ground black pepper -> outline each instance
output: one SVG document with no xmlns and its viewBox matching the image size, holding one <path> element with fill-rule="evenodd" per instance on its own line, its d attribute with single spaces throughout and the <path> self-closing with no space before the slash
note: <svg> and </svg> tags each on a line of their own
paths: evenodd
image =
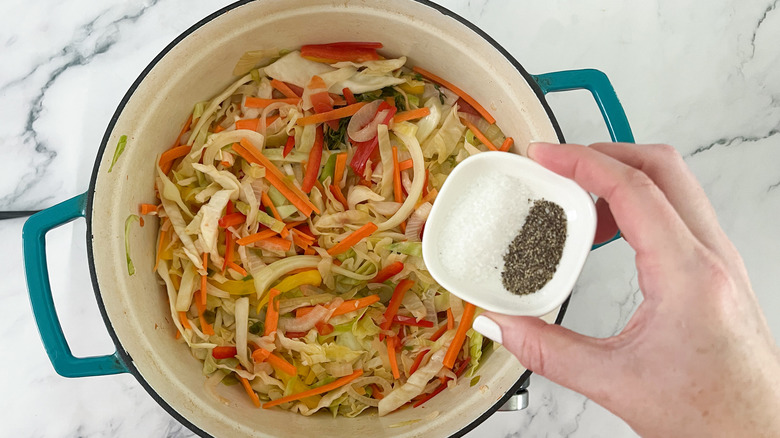
<svg viewBox="0 0 780 438">
<path fill-rule="evenodd" d="M 543 287 L 552 277 L 561 258 L 566 237 L 566 218 L 564 210 L 558 205 L 543 199 L 535 201 L 532 205 L 522 229 L 509 246 L 504 256 L 504 270 L 502 274 L 502 283 L 507 290 L 515 294 L 522 295 L 535 292 Z"/>
</svg>

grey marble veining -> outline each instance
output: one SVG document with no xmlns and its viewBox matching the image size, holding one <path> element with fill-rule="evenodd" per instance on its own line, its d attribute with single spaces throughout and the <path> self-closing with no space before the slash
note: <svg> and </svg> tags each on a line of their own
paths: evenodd
<svg viewBox="0 0 780 438">
<path fill-rule="evenodd" d="M 654 0 L 645 2 L 548 0 L 441 0 L 442 4 L 474 22 L 497 40 L 532 73 L 579 68 L 597 68 L 608 74 L 629 116 L 637 141 L 671 143 L 679 149 L 711 198 L 723 226 L 743 256 L 757 294 L 776 338 L 780 338 L 779 245 L 780 189 L 780 65 L 780 0 L 714 0 L 704 5 L 692 1 Z M 46 208 L 84 191 L 105 126 L 128 87 L 153 57 L 175 37 L 203 17 L 230 2 L 223 0 L 109 0 L 97 3 L 84 0 L 26 2 L 9 0 L 0 21 L 0 115 L 4 129 L 0 133 L 0 211 Z M 0 221 L 4 264 L 0 262 L 0 300 L 7 309 L 0 321 L 0 350 L 3 354 L 0 390 L 4 394 L 2 435 L 40 437 L 80 436 L 91 437 L 188 437 L 192 434 L 161 409 L 130 375 L 65 380 L 54 372 L 43 349 L 31 313 L 22 272 L 21 245 L 22 220 Z M 580 395 L 534 375 L 530 386 L 530 407 L 525 411 L 495 414 L 467 436 L 471 437 L 635 437 L 626 423 Z M 563 325 L 590 336 L 605 337 L 620 332 L 641 300 L 631 249 L 621 241 L 593 252 L 578 283 Z M 114 350 L 98 313 L 88 276 L 83 221 L 52 232 L 47 238 L 55 299 L 69 342 L 77 355 L 104 354 Z M 584 143 L 608 140 L 599 112 L 587 92 L 551 94 L 548 98 L 568 141 Z"/>
</svg>

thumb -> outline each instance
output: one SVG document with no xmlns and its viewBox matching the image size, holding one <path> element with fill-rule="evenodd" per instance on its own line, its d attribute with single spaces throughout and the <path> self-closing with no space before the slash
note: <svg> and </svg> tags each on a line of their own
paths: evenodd
<svg viewBox="0 0 780 438">
<path fill-rule="evenodd" d="M 592 398 L 597 394 L 593 391 L 600 391 L 609 386 L 611 371 L 611 348 L 603 340 L 584 336 L 555 324 L 549 324 L 537 317 L 517 316 L 509 316 L 485 311 L 474 320 L 473 328 L 485 336 L 501 344 L 514 354 L 524 367 L 555 382 Z"/>
</svg>

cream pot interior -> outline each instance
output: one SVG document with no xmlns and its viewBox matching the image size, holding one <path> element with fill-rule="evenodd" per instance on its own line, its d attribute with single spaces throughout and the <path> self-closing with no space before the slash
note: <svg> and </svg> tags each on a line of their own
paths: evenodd
<svg viewBox="0 0 780 438">
<path fill-rule="evenodd" d="M 468 379 L 419 408 L 402 410 L 382 418 L 373 413 L 353 419 L 339 417 L 335 420 L 328 414 L 305 417 L 277 409 L 255 409 L 240 386 L 221 387 L 219 391 L 233 402 L 227 407 L 206 394 L 200 363 L 190 355 L 187 346 L 174 340 L 175 331 L 161 286 L 152 270 L 157 232 L 155 220 L 132 230 L 130 248 L 137 272 L 129 277 L 125 264 L 124 225 L 127 215 L 135 213 L 140 202 L 155 202 L 153 182 L 155 157 L 171 145 L 195 103 L 211 98 L 234 80 L 231 73 L 236 62 L 245 51 L 267 48 L 296 48 L 303 44 L 342 41 L 380 41 L 389 55 L 406 55 L 412 65 L 419 65 L 456 83 L 489 109 L 506 134 L 514 137 L 517 149 L 532 139 L 558 142 L 554 126 L 539 98 L 514 65 L 484 38 L 453 17 L 429 5 L 413 1 L 389 1 L 263 0 L 234 5 L 197 24 L 157 59 L 128 94 L 105 138 L 92 182 L 89 250 L 94 263 L 93 273 L 110 330 L 131 362 L 127 365 L 160 403 L 196 432 L 218 436 L 340 436 L 441 436 L 457 434 L 495 407 L 526 370 L 502 347 L 493 352 L 480 369 L 480 384 L 470 388 Z M 106 173 L 120 135 L 128 135 L 127 147 L 111 173 Z M 558 313 L 557 309 L 543 318 L 552 323 Z"/>
</svg>

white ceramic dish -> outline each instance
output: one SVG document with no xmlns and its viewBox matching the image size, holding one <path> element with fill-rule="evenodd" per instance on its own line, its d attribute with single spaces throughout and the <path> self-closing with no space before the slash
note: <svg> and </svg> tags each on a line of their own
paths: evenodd
<svg viewBox="0 0 780 438">
<path fill-rule="evenodd" d="M 542 316 L 561 305 L 568 297 L 581 271 L 592 245 L 596 227 L 596 213 L 594 204 L 589 194 L 573 181 L 549 171 L 533 161 L 522 156 L 503 152 L 484 152 L 468 158 L 459 164 L 446 180 L 434 204 L 426 224 L 428 230 L 423 237 L 423 257 L 429 271 L 436 281 L 456 296 L 487 310 L 512 315 Z M 490 172 L 500 173 L 517 178 L 531 191 L 533 199 L 545 199 L 556 203 L 564 209 L 567 220 L 567 236 L 560 262 L 551 280 L 536 292 L 524 295 L 516 295 L 506 290 L 501 284 L 499 274 L 490 277 L 493 281 L 459 279 L 443 263 L 442 253 L 444 246 L 441 239 L 451 238 L 438 231 L 446 229 L 446 222 L 470 183 L 476 176 Z M 528 202 L 524 199 L 507 199 L 506 202 Z M 471 257 L 462 253 L 461 257 Z"/>
</svg>

